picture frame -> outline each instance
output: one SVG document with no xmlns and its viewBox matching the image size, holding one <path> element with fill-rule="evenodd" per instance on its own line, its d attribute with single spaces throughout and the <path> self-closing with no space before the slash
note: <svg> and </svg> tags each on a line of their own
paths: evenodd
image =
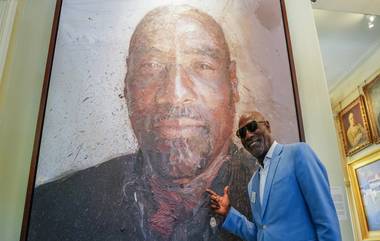
<svg viewBox="0 0 380 241">
<path fill-rule="evenodd" d="M 358 97 L 340 111 L 338 116 L 341 130 L 341 140 L 342 140 L 346 156 L 350 156 L 355 153 L 361 150 L 370 145 L 372 140 L 368 124 L 368 120 L 365 107 L 363 95 Z"/>
<path fill-rule="evenodd" d="M 359 226 L 361 230 L 361 240 L 380 240 L 380 151 L 378 150 L 347 165 L 353 195 L 353 199 L 358 218 Z"/>
<path fill-rule="evenodd" d="M 372 80 L 363 87 L 364 97 L 365 95 L 365 100 L 367 108 L 369 121 L 371 129 L 372 136 L 375 143 L 380 143 L 380 88 L 380 75 L 378 75 Z"/>
<path fill-rule="evenodd" d="M 129 105 L 147 96 L 148 88 L 137 99 L 127 86 L 128 65 L 131 53 L 129 45 L 139 23 L 146 15 L 173 1 L 166 1 L 162 4 L 152 0 L 136 1 L 123 1 L 65 0 L 57 0 L 42 92 L 32 157 L 20 240 L 55 240 L 48 233 L 57 235 L 57 239 L 74 240 L 70 235 L 81 234 L 86 231 L 74 231 L 61 223 L 56 225 L 58 232 L 48 226 L 33 221 L 32 217 L 41 217 L 40 213 L 33 215 L 37 208 L 42 206 L 47 225 L 54 224 L 55 218 L 50 219 L 49 214 L 57 211 L 60 220 L 71 220 L 64 224 L 77 223 L 82 229 L 86 225 L 80 217 L 85 215 L 81 209 L 75 210 L 65 201 L 70 207 L 63 207 L 58 199 L 70 196 L 76 208 L 83 198 L 88 203 L 94 200 L 94 206 L 100 209 L 108 209 L 107 205 L 98 199 L 98 192 L 105 199 L 109 199 L 108 188 L 99 192 L 95 187 L 108 185 L 106 178 L 115 179 L 120 168 L 114 168 L 110 173 L 93 175 L 94 180 L 88 181 L 82 174 L 102 169 L 110 163 L 126 158 L 129 162 L 142 157 L 144 143 L 140 139 L 144 134 L 138 123 L 144 123 L 143 117 L 134 119 L 134 112 L 129 112 Z M 218 141 L 229 141 L 235 156 L 243 161 L 246 156 L 233 133 L 232 128 L 236 128 L 238 115 L 248 111 L 257 110 L 263 112 L 271 123 L 272 132 L 276 133 L 280 142 L 285 143 L 305 140 L 296 77 L 284 0 L 265 0 L 265 4 L 253 4 L 253 1 L 236 2 L 215 0 L 204 3 L 189 0 L 189 5 L 204 12 L 197 23 L 212 22 L 213 26 L 207 30 L 212 31 L 220 25 L 225 33 L 232 57 L 229 68 L 231 81 L 236 81 L 233 75 L 237 75 L 239 82 L 237 87 L 232 84 L 228 88 L 237 88 L 238 96 L 235 92 L 222 107 L 234 115 L 227 121 L 220 120 L 212 122 L 215 126 L 233 122 L 223 130 L 231 135 Z M 234 202 L 245 204 L 240 208 L 249 214 L 249 207 L 245 202 L 244 190 L 252 174 L 251 169 L 245 167 L 243 173 L 236 175 L 239 179 L 235 187 L 231 185 L 231 191 L 236 193 Z M 125 224 L 110 235 L 133 235 L 137 228 L 128 226 L 149 222 L 149 220 L 134 220 L 131 215 L 127 215 Z M 242 35 L 232 31 L 241 29 L 245 32 L 254 27 L 263 32 L 262 36 L 256 33 L 254 42 L 248 34 L 244 45 L 239 42 Z M 95 238 L 101 240 L 118 240 L 113 236 L 106 236 L 108 231 L 102 228 L 101 233 L 90 232 L 80 240 Z M 201 228 L 213 229 L 208 233 L 219 233 L 214 229 L 219 219 L 213 217 L 209 220 L 200 219 L 208 225 L 195 225 Z M 131 196 L 119 198 L 132 203 L 142 200 L 134 186 L 130 186 Z M 45 195 L 44 203 L 40 202 L 41 193 L 53 186 L 61 188 L 59 193 Z M 210 138 L 204 137 L 191 143 L 193 145 L 203 145 Z M 152 209 L 159 205 L 150 199 L 144 210 Z M 140 176 L 135 173 L 128 173 L 130 177 L 149 179 L 148 175 Z M 107 214 L 114 215 L 123 212 L 112 207 Z M 247 9 L 249 22 L 243 15 L 240 9 Z M 86 216 L 86 222 L 103 215 L 100 210 L 93 219 Z M 218 13 L 227 15 L 227 17 L 219 16 L 219 21 L 210 20 L 210 16 L 217 19 Z M 160 199 L 173 194 L 170 190 L 166 190 Z M 252 15 L 251 8 L 265 8 Z M 76 176 L 79 183 L 66 185 Z M 144 67 L 158 69 L 157 62 Z M 199 136 L 209 134 L 213 130 L 201 131 Z M 182 135 L 192 135 L 188 130 L 182 132 L 175 129 Z M 201 69 L 208 71 L 213 68 L 201 65 Z M 127 184 L 132 182 L 128 181 L 122 185 L 124 195 Z M 152 194 L 157 186 L 149 183 Z M 174 214 L 179 217 L 189 215 L 182 212 Z M 40 233 L 33 229 L 37 227 L 45 227 Z M 173 135 L 171 130 L 163 133 L 167 136 Z M 129 240 L 140 240 L 136 237 L 128 236 Z M 234 62 L 237 66 L 236 73 L 232 70 Z M 69 219 L 64 219 L 69 212 L 73 214 Z M 232 101 L 236 102 L 237 107 L 230 107 Z M 87 198 L 88 193 L 95 191 L 93 196 Z M 187 110 L 175 115 L 189 114 Z M 213 96 L 215 91 L 211 91 L 206 97 Z M 204 193 L 204 188 L 193 192 Z M 152 69 L 143 69 L 151 75 Z M 145 105 L 144 111 L 148 111 L 150 105 Z M 219 36 L 219 32 L 213 33 L 212 37 Z M 151 235 L 150 229 L 143 235 Z M 182 199 L 180 195 L 176 195 L 176 200 Z M 117 185 L 125 180 L 116 180 Z M 87 188 L 93 185 L 96 191 Z M 247 4 L 250 6 L 242 6 L 233 4 Z M 162 240 L 155 237 L 149 240 Z M 117 117 L 122 120 L 113 122 Z M 203 237 L 201 232 L 194 233 Z M 178 240 L 187 240 L 181 236 Z M 171 229 L 164 232 L 175 232 Z M 246 48 L 248 44 L 253 50 Z M 195 115 L 190 117 L 203 118 Z M 57 210 L 58 205 L 63 211 Z M 168 15 L 158 15 L 162 18 Z M 200 240 L 196 237 L 190 240 Z M 115 21 L 110 23 L 104 20 Z"/>
</svg>

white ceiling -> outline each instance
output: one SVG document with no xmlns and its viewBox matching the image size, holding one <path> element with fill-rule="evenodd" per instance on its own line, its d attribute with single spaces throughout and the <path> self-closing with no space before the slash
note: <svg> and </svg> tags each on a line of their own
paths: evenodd
<svg viewBox="0 0 380 241">
<path fill-rule="evenodd" d="M 317 0 L 316 3 L 313 3 L 313 8 L 315 9 L 319 9 L 337 11 L 356 13 L 368 14 L 379 15 L 380 13 L 380 0 Z"/>
<path fill-rule="evenodd" d="M 362 13 L 380 13 L 380 0 L 319 0 L 313 4 L 315 20 L 320 42 L 321 49 L 328 85 L 330 89 L 332 88 L 349 74 L 367 58 L 370 56 L 373 50 L 380 47 L 380 16 L 376 17 L 374 22 L 375 26 L 371 29 L 368 28 L 368 17 Z"/>
</svg>

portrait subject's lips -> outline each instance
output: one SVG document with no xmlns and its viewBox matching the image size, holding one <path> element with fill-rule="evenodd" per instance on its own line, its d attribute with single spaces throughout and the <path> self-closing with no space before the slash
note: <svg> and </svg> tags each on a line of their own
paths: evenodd
<svg viewBox="0 0 380 241">
<path fill-rule="evenodd" d="M 155 129 L 159 132 L 162 137 L 167 138 L 173 138 L 188 137 L 196 135 L 199 135 L 199 131 L 200 131 L 206 127 L 204 126 L 206 126 L 204 121 L 197 120 L 189 118 L 185 118 L 181 117 L 183 118 L 168 119 L 162 120 L 154 124 L 153 127 Z"/>
</svg>

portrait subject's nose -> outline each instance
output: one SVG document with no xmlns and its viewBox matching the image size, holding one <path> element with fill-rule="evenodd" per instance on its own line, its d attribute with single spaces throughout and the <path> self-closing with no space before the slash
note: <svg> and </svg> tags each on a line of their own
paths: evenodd
<svg viewBox="0 0 380 241">
<path fill-rule="evenodd" d="M 192 80 L 186 71 L 181 64 L 174 64 L 168 67 L 167 76 L 164 81 L 160 89 L 157 93 L 156 99 L 157 103 L 162 104 L 167 104 L 177 105 L 188 104 L 192 102 L 196 99 L 197 95 L 194 89 L 194 84 Z"/>
</svg>

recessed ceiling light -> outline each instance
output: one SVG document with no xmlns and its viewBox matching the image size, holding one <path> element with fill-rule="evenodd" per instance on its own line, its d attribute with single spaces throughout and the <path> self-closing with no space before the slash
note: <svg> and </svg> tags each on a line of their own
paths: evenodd
<svg viewBox="0 0 380 241">
<path fill-rule="evenodd" d="M 368 21 L 368 28 L 370 29 L 374 27 L 375 21 L 374 23 L 376 16 L 374 15 L 366 15 L 366 17 Z"/>
</svg>

